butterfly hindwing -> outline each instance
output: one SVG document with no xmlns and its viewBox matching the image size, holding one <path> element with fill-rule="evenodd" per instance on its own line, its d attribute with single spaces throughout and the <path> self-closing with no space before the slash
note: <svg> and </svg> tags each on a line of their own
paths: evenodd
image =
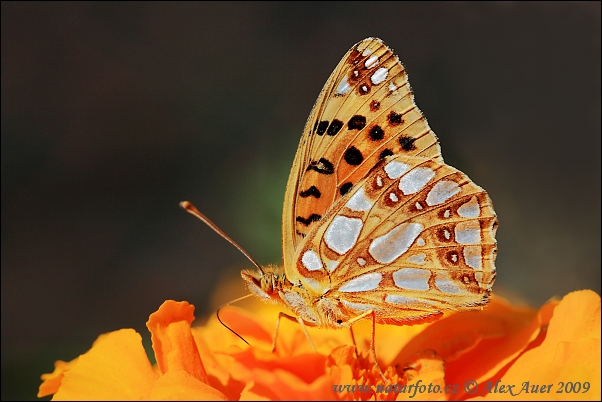
<svg viewBox="0 0 602 402">
<path fill-rule="evenodd" d="M 496 216 L 487 193 L 475 184 L 463 173 L 435 159 L 399 155 L 384 158 L 345 196 L 340 199 L 320 222 L 319 226 L 307 236 L 297 252 L 293 278 L 299 278 L 302 285 L 325 298 L 339 301 L 350 316 L 356 316 L 369 309 L 375 310 L 379 322 L 410 322 L 441 314 L 446 311 L 466 309 L 486 303 L 495 277 L 496 232 L 497 224 Z"/>
<path fill-rule="evenodd" d="M 326 83 L 307 121 L 288 182 L 283 215 L 283 256 L 285 268 L 289 271 L 295 251 L 303 240 L 319 223 L 336 202 L 354 187 L 382 159 L 392 155 L 412 156 L 417 155 L 442 162 L 438 141 L 420 110 L 416 107 L 405 69 L 393 51 L 377 38 L 368 38 L 355 45 L 343 58 Z"/>
</svg>

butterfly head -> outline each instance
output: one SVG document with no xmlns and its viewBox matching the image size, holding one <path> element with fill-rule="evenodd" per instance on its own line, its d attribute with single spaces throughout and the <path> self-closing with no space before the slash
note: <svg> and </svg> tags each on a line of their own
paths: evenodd
<svg viewBox="0 0 602 402">
<path fill-rule="evenodd" d="M 241 275 L 246 284 L 249 291 L 255 295 L 266 301 L 279 302 L 281 301 L 279 291 L 283 290 L 287 281 L 283 268 L 278 266 L 268 265 L 270 266 L 263 267 L 262 270 L 242 270 Z"/>
</svg>

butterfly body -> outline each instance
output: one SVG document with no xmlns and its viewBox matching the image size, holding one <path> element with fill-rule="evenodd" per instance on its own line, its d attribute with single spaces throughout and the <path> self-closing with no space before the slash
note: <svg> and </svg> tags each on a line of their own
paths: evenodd
<svg viewBox="0 0 602 402">
<path fill-rule="evenodd" d="M 328 80 L 316 102 L 304 130 L 288 181 L 283 214 L 283 267 L 270 266 L 255 272 L 243 271 L 242 275 L 250 291 L 264 300 L 283 304 L 308 325 L 335 328 L 350 326 L 357 319 L 371 314 L 376 322 L 394 324 L 412 324 L 432 321 L 451 312 L 471 309 L 487 303 L 496 274 L 495 267 L 497 218 L 487 193 L 461 172 L 443 162 L 438 141 L 415 102 L 404 68 L 390 48 L 377 38 L 367 38 L 357 44 L 345 55 Z"/>
</svg>

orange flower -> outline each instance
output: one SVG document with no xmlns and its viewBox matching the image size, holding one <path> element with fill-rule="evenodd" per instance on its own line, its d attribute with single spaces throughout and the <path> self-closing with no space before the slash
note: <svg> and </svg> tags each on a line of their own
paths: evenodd
<svg viewBox="0 0 602 402">
<path fill-rule="evenodd" d="M 367 319 L 353 326 L 360 354 L 356 356 L 349 331 L 324 330 L 308 328 L 311 338 L 318 348 L 318 353 L 313 352 L 299 325 L 285 320 L 281 323 L 276 353 L 271 353 L 272 332 L 278 312 L 276 307 L 258 305 L 253 314 L 231 307 L 222 310 L 221 319 L 254 346 L 250 349 L 213 319 L 206 325 L 192 330 L 206 365 L 208 375 L 220 381 L 215 386 L 231 399 L 355 399 L 366 400 L 421 399 L 458 400 L 471 398 L 490 399 L 600 399 L 600 297 L 592 291 L 572 292 L 560 301 L 550 301 L 538 311 L 514 306 L 497 296 L 483 310 L 458 313 L 430 324 L 410 326 L 376 325 L 376 354 L 388 380 L 384 385 L 369 356 L 371 324 Z"/>
<path fill-rule="evenodd" d="M 410 326 L 376 325 L 376 352 L 388 382 L 384 384 L 369 354 L 371 324 L 368 319 L 353 326 L 359 352 L 355 352 L 349 331 L 308 329 L 318 351 L 313 351 L 298 324 L 283 320 L 278 334 L 276 353 L 270 352 L 277 311 L 275 307 L 258 304 L 253 313 L 232 307 L 224 308 L 219 316 L 254 347 L 250 347 L 212 318 L 203 326 L 191 329 L 197 348 L 192 347 L 188 329 L 192 313 L 172 327 L 174 310 L 162 308 L 148 320 L 160 373 L 153 371 L 141 348 L 139 335 L 131 330 L 122 330 L 101 337 L 89 352 L 70 363 L 58 362 L 55 373 L 44 375 L 40 395 L 56 392 L 55 398 L 109 398 L 113 399 L 144 398 L 224 398 L 236 400 L 304 399 L 379 400 L 430 399 L 434 400 L 491 399 L 599 400 L 601 395 L 600 380 L 600 297 L 592 291 L 579 291 L 568 294 L 560 301 L 550 301 L 538 311 L 513 306 L 497 296 L 482 310 L 455 314 L 430 324 Z"/>
<path fill-rule="evenodd" d="M 101 335 L 89 351 L 70 362 L 56 361 L 54 373 L 41 375 L 43 381 L 38 393 L 38 397 L 54 394 L 53 400 L 81 400 L 98 399 L 111 400 L 170 399 L 225 400 L 225 395 L 208 385 L 208 378 L 191 333 L 190 324 L 193 320 L 194 307 L 186 302 L 166 301 L 149 319 L 147 326 L 152 335 L 153 348 L 158 365 L 158 370 L 153 368 L 142 345 L 141 336 L 132 329 L 124 329 Z"/>
</svg>

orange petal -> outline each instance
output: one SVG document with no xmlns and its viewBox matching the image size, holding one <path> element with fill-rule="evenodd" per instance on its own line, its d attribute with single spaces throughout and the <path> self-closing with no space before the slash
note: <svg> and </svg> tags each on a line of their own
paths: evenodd
<svg viewBox="0 0 602 402">
<path fill-rule="evenodd" d="M 601 376 L 601 367 L 600 296 L 589 290 L 568 293 L 555 308 L 547 330 L 546 336 L 540 346 L 527 351 L 515 361 L 503 377 L 502 382 L 506 384 L 514 384 L 514 393 L 520 393 L 519 398 L 537 400 L 600 400 L 601 396 L 600 380 Z M 484 399 L 491 400 L 506 400 L 508 394 L 488 393 Z M 548 392 L 532 393 L 533 386 L 550 386 Z M 585 392 L 586 382 L 589 390 Z M 574 391 L 579 387 L 579 392 Z M 568 383 L 572 384 L 567 388 Z"/>
<path fill-rule="evenodd" d="M 43 374 L 41 378 L 44 382 L 40 385 L 39 390 L 37 395 L 39 398 L 50 395 L 55 394 L 58 390 L 64 377 L 64 372 L 68 370 L 77 362 L 78 358 L 77 358 L 69 362 L 59 360 L 54 363 L 55 369 L 52 373 Z"/>
<path fill-rule="evenodd" d="M 251 381 L 245 387 L 242 392 L 240 396 L 240 401 L 269 401 L 270 399 L 260 393 L 256 393 L 254 389 L 255 386 L 255 382 Z"/>
<path fill-rule="evenodd" d="M 480 384 L 487 380 L 491 380 L 494 376 L 499 375 L 500 371 L 526 350 L 532 346 L 541 334 L 542 328 L 546 326 L 549 321 L 552 312 L 558 302 L 552 301 L 543 306 L 538 313 L 531 317 L 530 321 L 526 320 L 522 321 L 527 316 L 522 316 L 513 309 L 507 310 L 504 315 L 498 315 L 498 321 L 505 327 L 503 336 L 483 336 L 480 341 L 472 348 L 466 351 L 456 358 L 446 361 L 446 379 L 448 383 L 461 384 L 470 379 Z M 465 396 L 463 391 L 455 396 L 461 399 Z"/>
<path fill-rule="evenodd" d="M 251 348 L 243 349 L 233 347 L 226 353 L 220 353 L 219 361 L 228 368 L 234 380 L 247 384 L 253 380 L 254 384 L 253 389 L 246 387 L 245 396 L 250 397 L 249 392 L 262 398 L 275 399 L 319 399 L 332 397 L 331 380 L 325 374 L 325 356 L 315 353 L 293 356 L 281 357 L 270 352 Z"/>
<path fill-rule="evenodd" d="M 227 400 L 226 396 L 212 387 L 194 377 L 184 370 L 171 370 L 159 378 L 154 384 L 150 392 L 150 400 Z"/>
<path fill-rule="evenodd" d="M 432 324 L 426 324 L 404 325 L 391 325 L 377 324 L 375 330 L 375 346 L 377 358 L 381 363 L 384 370 L 395 358 L 405 346 L 427 328 Z M 354 324 L 353 329 L 359 350 L 362 352 L 369 351 L 370 347 L 372 328 L 372 323 L 371 319 L 364 319 Z M 348 330 L 335 331 L 346 337 L 342 341 L 347 340 L 345 344 L 352 345 Z"/>
<path fill-rule="evenodd" d="M 504 337 L 511 333 L 519 331 L 531 322 L 536 313 L 530 309 L 513 307 L 508 302 L 496 296 L 485 309 L 480 311 L 470 311 L 457 313 L 433 323 L 408 343 L 394 360 L 392 364 L 406 365 L 406 359 L 424 350 L 433 350 L 448 363 L 461 357 L 485 339 L 491 339 Z"/>
<path fill-rule="evenodd" d="M 141 336 L 132 329 L 122 329 L 102 336 L 89 351 L 79 357 L 65 373 L 60 387 L 54 396 L 53 400 L 88 400 L 92 399 L 103 400 L 146 399 L 151 385 L 158 375 L 153 369 L 142 345 Z"/>
<path fill-rule="evenodd" d="M 325 372 L 324 362 L 326 357 L 313 352 L 309 343 L 298 323 L 282 320 L 278 337 L 278 346 L 276 354 L 271 353 L 272 336 L 279 310 L 271 306 L 267 306 L 255 312 L 229 307 L 220 311 L 220 317 L 223 322 L 252 344 L 253 348 L 246 345 L 235 335 L 228 330 L 213 317 L 208 322 L 206 326 L 193 328 L 193 333 L 205 367 L 209 376 L 216 379 L 212 384 L 230 399 L 238 399 L 246 387 L 245 395 L 250 398 L 251 393 L 263 397 L 276 398 L 275 394 L 265 385 L 271 377 L 263 377 L 257 380 L 252 389 L 246 386 L 253 378 L 264 370 L 279 368 L 298 377 L 304 382 L 312 382 Z M 350 340 L 349 332 L 345 331 L 310 330 L 312 338 L 320 345 L 320 349 L 329 352 L 332 348 L 323 348 L 329 344 L 340 344 L 339 340 L 332 340 L 333 336 L 342 333 Z M 320 336 L 330 339 L 325 341 Z"/>
<path fill-rule="evenodd" d="M 194 327 L 192 331 L 199 352 L 203 357 L 203 363 L 211 382 L 211 385 L 220 391 L 226 396 L 228 400 L 238 400 L 241 392 L 245 387 L 245 383 L 233 379 L 231 375 L 229 366 L 220 364 L 220 358 L 224 357 L 217 351 L 211 349 L 208 345 L 203 335 L 205 327 Z"/>
<path fill-rule="evenodd" d="M 272 333 L 264 328 L 259 321 L 256 316 L 251 315 L 248 311 L 230 306 L 220 311 L 220 317 L 224 323 L 230 327 L 238 334 L 250 342 L 253 340 L 261 342 L 271 346 L 272 338 Z M 227 334 L 234 335 L 220 323 L 216 320 L 211 323 L 215 330 L 223 335 Z"/>
<path fill-rule="evenodd" d="M 190 324 L 194 319 L 194 307 L 187 302 L 177 302 L 170 300 L 164 302 L 157 312 L 150 315 L 147 326 L 151 334 L 153 348 L 159 368 L 162 374 L 172 371 L 183 370 L 204 383 L 208 383 L 208 378 L 193 337 L 191 331 Z"/>
<path fill-rule="evenodd" d="M 277 399 L 284 400 L 290 399 L 301 400 L 325 400 L 332 399 L 333 395 L 332 385 L 333 381 L 329 376 L 325 375 L 320 376 L 308 383 L 301 381 L 297 374 L 289 371 L 277 369 L 273 371 L 273 382 L 264 383 L 275 392 Z"/>
<path fill-rule="evenodd" d="M 40 378 L 44 381 L 40 386 L 39 391 L 37 396 L 41 397 L 53 394 L 57 392 L 61 384 L 62 380 L 64 376 L 64 372 L 67 371 L 77 362 L 78 358 L 76 358 L 68 362 L 66 362 L 59 360 L 55 362 L 55 369 L 53 373 L 43 374 Z M 92 346 L 94 346 L 99 342 L 103 340 L 108 334 L 100 334 L 94 342 Z"/>
<path fill-rule="evenodd" d="M 320 354 L 314 353 L 292 356 L 280 357 L 270 352 L 249 348 L 249 349 L 237 351 L 233 349 L 230 355 L 235 362 L 235 366 L 230 366 L 232 374 L 235 378 L 245 381 L 253 380 L 251 372 L 259 370 L 264 370 L 268 371 L 281 370 L 291 373 L 299 378 L 303 382 L 309 383 L 325 373 L 325 363 L 326 357 Z"/>
<path fill-rule="evenodd" d="M 405 372 L 408 381 L 403 392 L 399 392 L 396 396 L 396 400 L 447 400 L 444 364 L 444 360 L 434 352 L 428 350 L 418 354 L 412 358 L 408 368 Z"/>
</svg>

